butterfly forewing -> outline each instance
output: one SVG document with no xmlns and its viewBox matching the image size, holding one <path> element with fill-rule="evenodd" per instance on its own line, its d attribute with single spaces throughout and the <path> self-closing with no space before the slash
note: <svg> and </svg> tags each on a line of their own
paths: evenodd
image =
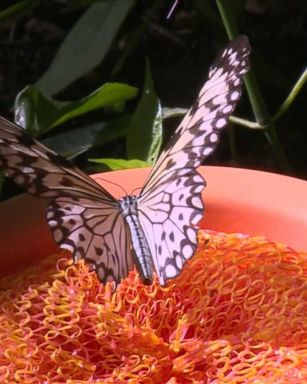
<svg viewBox="0 0 307 384">
<path fill-rule="evenodd" d="M 211 67 L 209 73 L 209 78 L 202 88 L 196 101 L 187 113 L 168 144 L 160 156 L 157 162 L 154 166 L 142 190 L 141 195 L 157 185 L 169 182 L 173 175 L 172 171 L 178 169 L 184 170 L 188 174 L 190 170 L 196 168 L 214 151 L 218 144 L 221 129 L 225 127 L 228 121 L 230 115 L 234 109 L 240 97 L 242 90 L 242 81 L 243 75 L 249 70 L 249 62 L 248 57 L 250 49 L 246 36 L 239 36 L 238 38 L 230 42 L 219 56 Z"/>
<path fill-rule="evenodd" d="M 225 126 L 241 94 L 243 75 L 248 71 L 249 65 L 248 57 L 250 48 L 246 37 L 240 36 L 228 45 L 210 68 L 208 81 L 203 86 L 196 101 L 179 126 L 170 142 L 160 156 L 152 170 L 140 194 L 138 201 L 139 214 L 141 223 L 148 241 L 160 284 L 164 285 L 166 279 L 177 276 L 180 272 L 185 261 L 193 256 L 197 243 L 196 235 L 197 231 L 195 227 L 201 218 L 203 210 L 201 195 L 205 182 L 195 169 L 213 152 L 219 141 L 220 130 Z M 153 220 L 156 216 L 160 220 Z"/>
<path fill-rule="evenodd" d="M 5 172 L 6 176 L 11 177 L 15 183 L 21 186 L 29 193 L 41 197 L 73 196 L 78 197 L 83 196 L 114 204 L 116 203 L 115 199 L 104 189 L 78 168 L 42 144 L 29 136 L 20 128 L 14 124 L 0 117 L 0 166 Z"/>
</svg>

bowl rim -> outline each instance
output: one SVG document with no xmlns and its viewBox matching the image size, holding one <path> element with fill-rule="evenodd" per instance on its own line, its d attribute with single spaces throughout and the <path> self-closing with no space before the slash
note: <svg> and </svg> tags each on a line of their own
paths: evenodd
<svg viewBox="0 0 307 384">
<path fill-rule="evenodd" d="M 207 185 L 203 192 L 205 207 L 205 215 L 199 226 L 216 231 L 245 233 L 256 236 L 264 236 L 275 242 L 282 242 L 298 250 L 307 250 L 307 181 L 274 173 L 249 169 L 215 166 L 200 166 L 197 171 L 205 178 Z M 30 264 L 40 259 L 45 255 L 54 252 L 58 249 L 53 242 L 45 218 L 45 209 L 48 204 L 48 200 L 35 198 L 28 195 L 21 195 L 0 204 L 0 226 L 1 230 L 0 247 L 0 257 L 2 256 L 2 271 L 9 271 L 20 265 Z M 114 185 L 101 180 L 102 179 L 121 184 L 130 193 L 133 187 L 141 187 L 151 168 L 136 168 L 95 174 L 91 176 L 117 198 L 122 195 L 122 191 Z"/>
</svg>

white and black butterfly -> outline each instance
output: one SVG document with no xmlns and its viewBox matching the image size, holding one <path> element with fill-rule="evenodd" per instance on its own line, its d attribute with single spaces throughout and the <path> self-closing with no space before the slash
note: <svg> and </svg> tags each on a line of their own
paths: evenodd
<svg viewBox="0 0 307 384">
<path fill-rule="evenodd" d="M 138 196 L 129 195 L 117 200 L 106 190 L 76 167 L 37 141 L 29 137 L 21 128 L 1 117 L 0 124 L 0 167 L 4 169 L 6 176 L 10 177 L 32 195 L 53 199 L 47 209 L 47 220 L 56 243 L 59 247 L 70 250 L 75 261 L 82 258 L 94 268 L 101 282 L 114 281 L 116 285 L 125 277 L 135 264 L 144 283 L 151 284 L 154 269 L 161 285 L 165 285 L 167 279 L 173 278 L 179 274 L 185 262 L 192 257 L 197 246 L 197 225 L 202 217 L 204 207 L 201 196 L 205 181 L 196 170 L 206 157 L 212 153 L 218 144 L 220 131 L 226 124 L 241 94 L 243 75 L 248 71 L 249 65 L 248 56 L 250 50 L 247 37 L 239 36 L 228 45 L 210 68 L 208 81 L 203 86 L 195 103 L 183 119 L 170 142 L 161 154 Z"/>
</svg>

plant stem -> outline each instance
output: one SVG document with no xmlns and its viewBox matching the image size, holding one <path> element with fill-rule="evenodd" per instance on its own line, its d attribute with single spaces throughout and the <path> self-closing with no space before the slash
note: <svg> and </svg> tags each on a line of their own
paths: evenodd
<svg viewBox="0 0 307 384">
<path fill-rule="evenodd" d="M 290 166 L 281 143 L 276 131 L 275 125 L 273 124 L 267 125 L 271 120 L 270 114 L 252 71 L 250 71 L 245 77 L 244 81 L 255 118 L 259 126 L 266 126 L 264 133 L 273 150 L 275 156 L 281 168 L 286 171 L 290 171 Z M 234 20 L 235 20 L 234 3 L 226 0 L 217 0 L 216 2 L 229 38 L 234 38 L 238 33 Z"/>
<path fill-rule="evenodd" d="M 281 117 L 289 108 L 294 101 L 297 96 L 305 83 L 307 80 L 307 67 L 302 74 L 293 87 L 291 91 L 277 112 L 271 119 L 270 122 L 274 122 L 278 121 Z"/>
<path fill-rule="evenodd" d="M 251 129 L 263 130 L 265 127 L 262 126 L 255 122 L 250 121 L 245 119 L 234 116 L 230 116 L 229 120 L 230 120 L 231 123 L 234 123 L 241 126 Z"/>
</svg>

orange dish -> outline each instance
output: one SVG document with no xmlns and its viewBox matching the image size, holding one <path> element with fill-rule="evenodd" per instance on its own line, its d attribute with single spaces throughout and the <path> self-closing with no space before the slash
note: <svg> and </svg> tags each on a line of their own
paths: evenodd
<svg viewBox="0 0 307 384">
<path fill-rule="evenodd" d="M 281 242 L 298 250 L 307 250 L 307 182 L 299 179 L 267 172 L 227 167 L 207 166 L 198 168 L 199 173 L 205 178 L 207 185 L 203 193 L 205 207 L 204 218 L 200 224 L 201 228 L 230 233 L 247 233 L 253 236 L 261 235 L 275 242 Z M 45 210 L 49 203 L 47 199 L 38 199 L 27 195 L 23 195 L 0 204 L 0 253 L 1 261 L 0 276 L 14 272 L 21 268 L 37 263 L 48 255 L 57 251 L 45 218 Z M 142 186 L 151 168 L 140 168 L 98 174 L 91 176 L 117 198 L 122 197 L 122 190 L 111 183 L 117 183 L 129 193 L 138 187 Z"/>
<path fill-rule="evenodd" d="M 39 266 L 26 269 L 13 276 L 4 277 L 1 281 L 0 304 L 0 383 L 19 383 L 179 383 L 301 383 L 307 381 L 306 276 L 306 254 L 297 252 L 281 244 L 271 242 L 262 237 L 256 237 L 200 231 L 200 242 L 197 253 L 186 265 L 180 276 L 170 282 L 166 288 L 160 287 L 156 280 L 151 286 L 143 286 L 136 272 L 131 272 L 112 295 L 111 285 L 102 285 L 97 279 L 95 273 L 90 273 L 82 261 L 73 266 L 69 254 L 55 254 L 42 261 Z"/>
</svg>

